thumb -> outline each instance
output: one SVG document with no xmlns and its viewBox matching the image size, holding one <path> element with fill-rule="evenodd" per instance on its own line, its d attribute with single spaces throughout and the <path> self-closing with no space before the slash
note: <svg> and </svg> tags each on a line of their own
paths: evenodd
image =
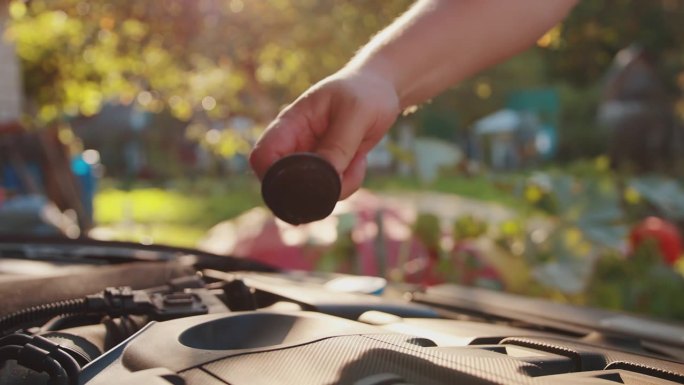
<svg viewBox="0 0 684 385">
<path fill-rule="evenodd" d="M 365 113 L 357 106 L 357 108 L 343 108 L 331 116 L 330 128 L 324 135 L 318 145 L 316 152 L 330 162 L 335 168 L 340 175 L 343 175 L 356 155 L 363 140 L 366 135 L 367 131 L 371 129 L 374 122 L 371 114 Z"/>
</svg>

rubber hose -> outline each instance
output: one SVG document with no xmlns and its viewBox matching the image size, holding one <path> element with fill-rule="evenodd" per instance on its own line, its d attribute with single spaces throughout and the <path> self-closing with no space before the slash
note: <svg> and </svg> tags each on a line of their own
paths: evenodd
<svg viewBox="0 0 684 385">
<path fill-rule="evenodd" d="M 65 370 L 58 361 L 53 358 L 49 357 L 45 357 L 45 359 L 43 362 L 44 371 L 49 374 L 50 378 L 48 385 L 68 385 L 77 384 L 77 379 L 69 376 Z"/>
<path fill-rule="evenodd" d="M 41 369 L 50 376 L 49 385 L 78 385 L 78 372 L 75 362 L 71 365 L 67 365 L 68 367 L 64 368 L 63 363 L 56 359 L 48 356 L 45 356 L 41 363 Z M 18 360 L 21 352 L 22 346 L 18 345 L 8 345 L 0 347 L 0 365 L 9 360 Z M 59 357 L 68 363 L 73 360 L 70 356 L 66 359 Z"/>
<path fill-rule="evenodd" d="M 23 346 L 31 341 L 31 336 L 24 334 L 11 334 L 0 338 L 0 347 L 10 345 L 14 345 Z"/>
<path fill-rule="evenodd" d="M 85 298 L 60 301 L 48 304 L 35 306 L 20 310 L 9 314 L 0 318 L 0 333 L 6 333 L 17 327 L 28 323 L 47 320 L 56 316 L 62 315 L 84 313 L 87 309 L 87 302 Z"/>
<path fill-rule="evenodd" d="M 21 346 L 17 345 L 6 345 L 8 346 L 4 346 L 0 347 L 0 365 L 4 363 L 5 361 L 10 360 L 16 360 L 18 356 Z"/>
<path fill-rule="evenodd" d="M 63 370 L 70 384 L 77 385 L 78 381 L 77 381 L 80 374 L 80 366 L 74 358 L 66 352 L 60 349 L 56 349 L 56 351 L 52 353 L 50 359 L 54 359 Z"/>
</svg>

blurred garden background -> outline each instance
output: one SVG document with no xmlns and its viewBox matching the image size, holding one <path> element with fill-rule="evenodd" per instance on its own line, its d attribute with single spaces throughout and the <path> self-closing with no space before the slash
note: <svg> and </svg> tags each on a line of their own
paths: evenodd
<svg viewBox="0 0 684 385">
<path fill-rule="evenodd" d="M 0 210 L 21 195 L 44 194 L 79 227 L 65 235 L 193 247 L 263 260 L 282 267 L 382 275 L 391 280 L 427 284 L 454 282 L 542 297 L 570 303 L 639 312 L 684 321 L 684 262 L 681 239 L 684 221 L 684 41 L 684 0 L 582 2 L 564 22 L 545 33 L 531 49 L 462 83 L 429 102 L 403 114 L 391 132 L 369 156 L 369 171 L 364 190 L 338 206 L 332 217 L 320 223 L 293 228 L 275 220 L 262 206 L 258 180 L 248 171 L 247 154 L 259 134 L 280 109 L 314 83 L 342 66 L 371 36 L 408 8 L 412 1 L 254 0 L 183 0 L 153 1 L 0 0 L 0 25 L 3 35 L 0 58 L 0 138 L 5 135 Z M 31 146 L 15 137 L 41 136 L 42 149 L 56 145 L 69 160 L 77 189 L 54 199 L 51 190 L 69 190 L 45 177 L 49 156 L 36 160 Z M 27 166 L 16 167 L 18 155 Z"/>
</svg>

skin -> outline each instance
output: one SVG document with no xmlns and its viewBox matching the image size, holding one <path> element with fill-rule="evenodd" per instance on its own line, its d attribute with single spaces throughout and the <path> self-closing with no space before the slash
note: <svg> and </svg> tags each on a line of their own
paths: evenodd
<svg viewBox="0 0 684 385">
<path fill-rule="evenodd" d="M 572 9 L 577 0 L 420 0 L 402 16 L 377 35 L 352 58 L 342 69 L 314 85 L 280 112 L 257 142 L 250 155 L 250 163 L 258 177 L 262 178 L 269 166 L 282 157 L 295 152 L 315 152 L 331 162 L 342 178 L 342 200 L 361 187 L 365 174 L 367 153 L 375 146 L 391 127 L 402 110 L 425 101 L 466 78 L 525 49 L 556 24 Z"/>
</svg>

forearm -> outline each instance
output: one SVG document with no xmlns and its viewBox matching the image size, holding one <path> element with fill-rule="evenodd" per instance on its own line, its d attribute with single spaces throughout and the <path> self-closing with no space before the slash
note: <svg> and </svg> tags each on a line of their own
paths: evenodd
<svg viewBox="0 0 684 385">
<path fill-rule="evenodd" d="M 403 108 L 425 101 L 462 80 L 527 48 L 565 16 L 577 0 L 571 0 L 420 0 L 405 14 L 371 40 L 346 67 L 347 69 L 369 71 L 387 77 L 394 85 Z"/>
</svg>

